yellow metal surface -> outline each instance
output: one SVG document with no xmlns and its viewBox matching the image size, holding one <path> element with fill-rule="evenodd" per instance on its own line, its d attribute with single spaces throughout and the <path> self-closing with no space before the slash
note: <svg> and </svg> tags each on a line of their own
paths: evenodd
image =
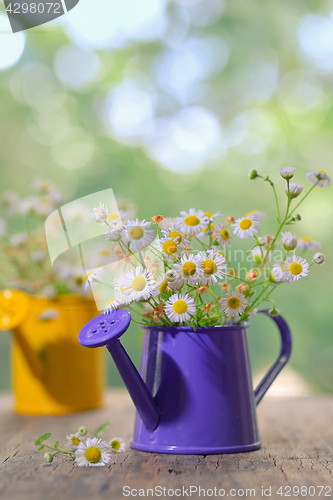
<svg viewBox="0 0 333 500">
<path fill-rule="evenodd" d="M 29 296 L 23 292 L 19 290 L 7 290 L 0 291 L 0 330 L 8 330 L 12 329 L 16 327 L 22 323 L 28 311 L 29 307 Z"/>
<path fill-rule="evenodd" d="M 28 310 L 20 325 L 13 329 L 12 350 L 12 382 L 15 399 L 15 411 L 20 414 L 33 415 L 58 415 L 98 408 L 102 405 L 102 395 L 105 378 L 103 349 L 86 349 L 79 344 L 77 339 L 79 331 L 91 319 L 98 314 L 95 303 L 77 296 L 70 295 L 51 300 L 34 297 L 27 297 L 29 304 Z"/>
</svg>

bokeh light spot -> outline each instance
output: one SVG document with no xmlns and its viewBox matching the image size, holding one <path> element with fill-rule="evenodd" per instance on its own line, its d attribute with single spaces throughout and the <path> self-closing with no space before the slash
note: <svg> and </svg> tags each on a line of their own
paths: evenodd
<svg viewBox="0 0 333 500">
<path fill-rule="evenodd" d="M 0 14 L 0 35 L 1 39 L 0 48 L 0 70 L 6 69 L 14 65 L 20 58 L 23 52 L 25 45 L 25 34 L 22 32 L 12 34 L 10 24 L 7 16 L 3 14 Z"/>
</svg>

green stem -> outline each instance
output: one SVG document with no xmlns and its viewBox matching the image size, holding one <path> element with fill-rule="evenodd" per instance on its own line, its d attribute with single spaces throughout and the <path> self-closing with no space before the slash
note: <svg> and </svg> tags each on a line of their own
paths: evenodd
<svg viewBox="0 0 333 500">
<path fill-rule="evenodd" d="M 273 190 L 275 198 L 277 209 L 278 215 L 278 219 L 279 225 L 281 222 L 281 218 L 279 204 L 277 195 L 274 183 L 268 178 L 267 179 L 267 180 L 270 184 Z"/>
</svg>

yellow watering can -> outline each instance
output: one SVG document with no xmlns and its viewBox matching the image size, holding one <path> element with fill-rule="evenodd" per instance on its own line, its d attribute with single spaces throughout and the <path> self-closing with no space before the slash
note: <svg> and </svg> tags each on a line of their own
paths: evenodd
<svg viewBox="0 0 333 500">
<path fill-rule="evenodd" d="M 102 395 L 105 377 L 103 354 L 102 350 L 87 350 L 77 342 L 78 333 L 88 321 L 98 314 L 95 302 L 75 295 L 64 295 L 52 300 L 28 295 L 20 290 L 5 290 L 0 293 L 0 330 L 11 330 L 13 334 L 12 355 L 12 383 L 15 400 L 14 409 L 17 413 L 29 415 L 58 415 L 94 409 L 102 406 Z"/>
</svg>

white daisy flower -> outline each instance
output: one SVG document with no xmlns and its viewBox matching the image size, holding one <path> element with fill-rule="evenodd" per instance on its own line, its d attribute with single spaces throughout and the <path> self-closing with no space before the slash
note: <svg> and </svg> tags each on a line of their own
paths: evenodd
<svg viewBox="0 0 333 500">
<path fill-rule="evenodd" d="M 181 322 L 183 323 L 189 321 L 191 316 L 193 316 L 196 312 L 196 308 L 194 300 L 189 294 L 180 294 L 176 293 L 170 297 L 165 306 L 165 312 L 168 318 L 173 322 Z"/>
<path fill-rule="evenodd" d="M 215 229 L 215 225 L 211 223 L 206 227 L 206 228 L 202 230 L 203 231 L 199 233 L 195 236 L 200 240 L 202 240 L 207 237 L 208 237 L 213 234 L 213 232 Z"/>
<path fill-rule="evenodd" d="M 108 464 L 111 458 L 111 448 L 104 440 L 96 438 L 87 438 L 87 443 L 81 442 L 75 452 L 76 456 L 76 461 L 79 466 L 104 466 Z"/>
<path fill-rule="evenodd" d="M 118 212 L 113 212 L 109 214 L 108 213 L 107 221 L 110 223 L 118 223 L 128 219 L 128 214 L 123 210 L 118 210 Z"/>
<path fill-rule="evenodd" d="M 219 301 L 222 309 L 227 316 L 230 317 L 241 316 L 244 312 L 248 304 L 244 297 L 244 295 L 236 291 L 230 293 L 226 293 L 223 298 Z"/>
<path fill-rule="evenodd" d="M 183 245 L 180 243 L 178 238 L 170 237 L 166 237 L 157 240 L 156 245 L 156 249 L 163 255 L 163 260 L 167 260 L 172 261 L 175 257 L 179 257 L 184 254 L 185 250 Z"/>
<path fill-rule="evenodd" d="M 221 218 L 224 216 L 219 212 L 213 214 L 209 212 L 205 212 L 205 216 L 208 218 L 211 223 L 217 218 Z"/>
<path fill-rule="evenodd" d="M 324 263 L 325 259 L 325 256 L 321 253 L 316 253 L 313 257 L 313 262 L 316 264 L 320 265 L 320 264 Z"/>
<path fill-rule="evenodd" d="M 256 210 L 249 210 L 245 215 L 245 217 L 255 217 L 260 221 L 264 220 L 266 218 L 266 214 L 263 212 Z"/>
<path fill-rule="evenodd" d="M 103 225 L 106 223 L 108 216 L 108 210 L 107 206 L 101 203 L 99 207 L 94 207 L 93 210 L 93 215 L 91 215 L 91 218 L 95 219 L 94 220 L 102 225 Z"/>
<path fill-rule="evenodd" d="M 85 281 L 85 289 L 88 290 L 89 290 L 90 284 L 99 278 L 104 274 L 104 270 L 102 268 L 98 268 L 92 270 L 87 273 L 84 279 Z"/>
<path fill-rule="evenodd" d="M 193 284 L 197 284 L 201 282 L 203 275 L 202 264 L 198 258 L 199 257 L 192 254 L 188 255 L 190 256 L 183 255 L 179 263 L 174 264 L 174 269 L 183 280 L 187 283 Z"/>
<path fill-rule="evenodd" d="M 271 281 L 273 281 L 273 283 L 282 283 L 288 281 L 288 277 L 286 273 L 285 272 L 284 273 L 282 268 L 283 262 L 278 262 L 280 263 L 276 263 L 273 265 L 273 269 L 271 275 Z"/>
<path fill-rule="evenodd" d="M 206 252 L 201 251 L 197 256 L 200 261 L 202 265 L 202 269 L 203 275 L 202 280 L 202 284 L 208 285 L 217 283 L 217 278 L 222 279 L 225 275 L 224 269 L 226 269 L 225 259 L 220 253 L 213 249 Z"/>
<path fill-rule="evenodd" d="M 83 435 L 82 437 L 78 431 L 77 433 L 68 435 L 66 437 L 67 441 L 66 446 L 66 448 L 72 451 L 74 451 L 78 448 L 79 444 L 83 441 Z"/>
<path fill-rule="evenodd" d="M 217 239 L 219 244 L 223 247 L 229 247 L 231 243 L 232 238 L 228 229 L 226 225 L 222 223 L 220 223 L 215 226 L 214 231 L 214 235 L 215 235 Z"/>
<path fill-rule="evenodd" d="M 289 182 L 289 198 L 292 199 L 293 199 L 299 196 L 301 193 L 304 187 L 302 184 L 300 184 L 293 182 Z M 285 192 L 288 197 L 288 183 L 286 183 L 285 188 Z"/>
<path fill-rule="evenodd" d="M 312 250 L 316 251 L 321 249 L 321 244 L 319 241 L 315 241 L 313 238 L 307 237 L 303 237 L 299 239 L 298 242 L 297 248 L 299 249 Z"/>
<path fill-rule="evenodd" d="M 137 266 L 135 270 L 131 270 L 126 273 L 125 277 L 121 280 L 121 284 L 123 288 L 124 293 L 128 296 L 131 301 L 138 301 L 141 299 L 147 300 L 152 294 L 156 282 L 152 274 L 146 269 L 143 270 L 142 266 Z"/>
<path fill-rule="evenodd" d="M 171 269 L 166 272 L 165 276 L 163 276 L 157 285 L 154 290 L 153 296 L 155 297 L 157 296 L 165 290 L 167 286 L 171 289 L 175 291 L 180 290 L 184 284 L 184 281 L 181 275 L 180 275 L 173 269 Z"/>
<path fill-rule="evenodd" d="M 120 437 L 116 437 L 112 439 L 111 438 L 110 445 L 111 449 L 115 452 L 124 452 L 126 447 L 124 439 L 123 439 Z"/>
<path fill-rule="evenodd" d="M 284 261 L 282 265 L 282 269 L 283 273 L 285 273 L 287 277 L 287 281 L 291 282 L 292 281 L 299 281 L 302 277 L 306 277 L 309 271 L 309 265 L 306 259 L 299 256 L 293 256 Z"/>
<path fill-rule="evenodd" d="M 117 220 L 113 223 L 112 224 L 104 234 L 107 240 L 115 242 L 121 241 L 123 229 L 123 224 L 121 220 L 119 220 L 121 219 Z"/>
<path fill-rule="evenodd" d="M 23 215 L 26 215 L 34 213 L 41 215 L 48 215 L 53 211 L 54 206 L 49 197 L 30 196 L 19 201 L 18 206 L 18 212 Z"/>
<path fill-rule="evenodd" d="M 168 286 L 171 290 L 176 291 L 180 290 L 183 286 L 185 282 L 184 281 L 181 276 L 178 279 L 172 282 L 168 282 Z"/>
<path fill-rule="evenodd" d="M 240 238 L 240 239 L 244 239 L 253 236 L 258 230 L 260 226 L 260 222 L 257 220 L 256 216 L 250 216 L 247 218 L 240 218 L 236 220 L 235 224 L 232 224 L 234 234 Z"/>
<path fill-rule="evenodd" d="M 320 182 L 316 185 L 321 188 L 325 186 L 325 183 L 327 183 L 327 187 L 330 187 L 331 185 L 332 180 L 325 171 L 321 170 L 315 170 L 307 172 L 307 176 L 308 180 L 313 184 L 316 184 L 320 179 Z"/>
<path fill-rule="evenodd" d="M 103 312 L 104 314 L 108 314 L 119 307 L 120 303 L 120 301 L 118 301 L 116 297 L 114 297 L 107 301 L 107 302 Z"/>
<path fill-rule="evenodd" d="M 132 300 L 128 292 L 129 287 L 123 285 L 123 281 L 126 277 L 125 273 L 121 274 L 123 275 L 118 276 L 114 282 L 114 291 L 116 298 L 117 302 L 118 302 L 120 307 L 120 305 L 126 305 L 131 304 Z"/>
<path fill-rule="evenodd" d="M 204 229 L 206 229 L 209 223 L 209 219 L 201 209 L 197 211 L 193 208 L 191 208 L 188 213 L 182 210 L 180 213 L 182 217 L 177 217 L 177 223 L 180 227 L 181 231 L 191 236 L 193 236 L 199 233 Z"/>
<path fill-rule="evenodd" d="M 279 168 L 279 172 L 281 176 L 281 177 L 287 180 L 289 180 L 294 177 L 296 170 L 296 168 L 290 167 Z"/>
<path fill-rule="evenodd" d="M 294 235 L 290 232 L 284 232 L 286 233 L 281 233 L 282 235 L 282 244 L 285 249 L 289 251 L 294 249 L 297 247 L 298 243 L 298 237 Z"/>
<path fill-rule="evenodd" d="M 183 243 L 184 245 L 189 242 L 186 238 L 184 233 L 182 233 L 179 227 L 176 223 L 173 222 L 172 221 L 166 229 L 162 229 L 162 234 L 167 238 L 174 238 L 179 243 Z M 164 222 L 165 218 L 164 220 L 161 222 Z"/>
<path fill-rule="evenodd" d="M 179 231 L 177 224 L 176 218 L 169 217 L 165 217 L 159 224 L 159 226 L 165 236 L 166 236 L 165 231 L 170 231 L 174 230 Z M 172 229 L 172 227 L 176 228 L 178 229 Z"/>
<path fill-rule="evenodd" d="M 127 221 L 124 225 L 123 241 L 128 244 L 130 249 L 133 253 L 137 252 L 146 247 L 153 241 L 154 237 L 154 230 L 150 229 L 150 222 L 136 220 L 131 221 Z"/>
</svg>

